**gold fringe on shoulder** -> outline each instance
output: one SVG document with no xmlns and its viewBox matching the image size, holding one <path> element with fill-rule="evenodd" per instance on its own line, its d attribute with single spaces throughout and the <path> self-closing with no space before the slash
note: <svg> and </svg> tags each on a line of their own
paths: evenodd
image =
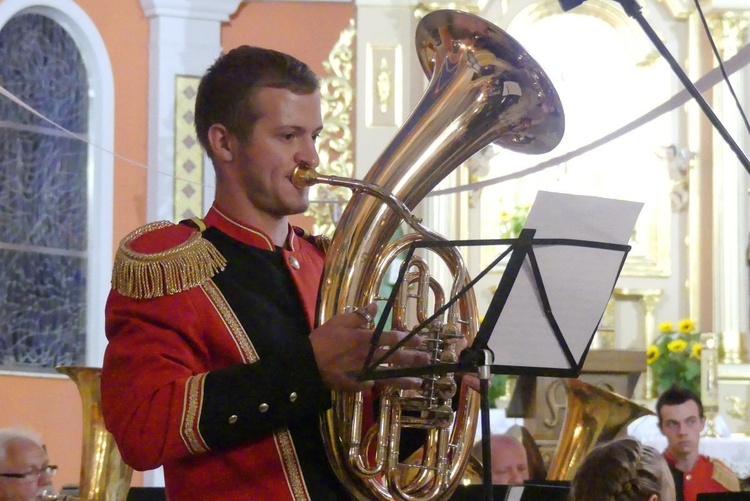
<svg viewBox="0 0 750 501">
<path fill-rule="evenodd" d="M 332 240 L 331 238 L 323 235 L 313 236 L 315 246 L 316 245 L 324 254 L 327 254 L 331 246 Z"/>
<path fill-rule="evenodd" d="M 710 459 L 713 465 L 713 470 L 712 479 L 722 485 L 723 487 L 732 492 L 739 492 L 741 487 L 739 479 L 729 466 L 719 460 L 710 457 Z"/>
<path fill-rule="evenodd" d="M 165 251 L 151 254 L 136 252 L 130 248 L 130 244 L 141 235 L 174 224 L 167 221 L 159 221 L 144 226 L 132 232 L 123 239 L 119 246 L 115 260 L 112 277 L 112 287 L 124 296 L 136 299 L 148 299 L 182 292 L 197 286 L 209 279 L 226 267 L 226 258 L 207 240 L 202 238 L 200 232 L 195 232 L 185 242 Z"/>
</svg>

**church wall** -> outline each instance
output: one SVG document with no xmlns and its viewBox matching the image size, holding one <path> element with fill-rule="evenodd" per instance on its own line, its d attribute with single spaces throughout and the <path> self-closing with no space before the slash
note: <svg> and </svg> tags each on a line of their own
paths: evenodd
<svg viewBox="0 0 750 501">
<path fill-rule="evenodd" d="M 339 37 L 340 32 L 346 28 L 355 14 L 355 9 L 351 3 L 299 2 L 255 2 L 243 3 L 229 24 L 225 24 L 222 29 L 222 45 L 226 50 L 244 44 L 261 46 L 288 53 L 306 62 L 321 76 L 324 72 L 323 63 Z"/>
<path fill-rule="evenodd" d="M 107 48 L 112 65 L 115 90 L 115 137 L 114 150 L 117 155 L 114 161 L 113 251 L 117 248 L 120 239 L 133 229 L 145 223 L 145 201 L 147 152 L 148 66 L 149 25 L 138 0 L 131 0 L 119 2 L 103 2 L 95 0 L 77 0 L 78 4 L 86 11 L 98 28 Z"/>
</svg>

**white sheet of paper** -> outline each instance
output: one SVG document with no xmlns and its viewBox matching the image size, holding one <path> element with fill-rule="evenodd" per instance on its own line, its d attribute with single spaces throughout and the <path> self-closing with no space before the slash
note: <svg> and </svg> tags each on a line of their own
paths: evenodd
<svg viewBox="0 0 750 501">
<path fill-rule="evenodd" d="M 505 500 L 506 501 L 521 501 L 524 490 L 524 485 L 513 485 L 509 487 Z"/>
<path fill-rule="evenodd" d="M 575 360 L 579 362 L 597 327 L 618 277 L 623 254 L 618 251 L 562 245 L 546 246 L 533 246 L 552 312 Z M 494 365 L 504 365 L 518 367 L 567 369 L 571 368 L 543 311 L 533 273 L 527 257 L 492 333 L 488 345 L 495 355 Z M 536 229 L 535 239 L 562 238 L 627 245 L 643 203 L 586 196 L 539 191 L 524 227 Z"/>
</svg>

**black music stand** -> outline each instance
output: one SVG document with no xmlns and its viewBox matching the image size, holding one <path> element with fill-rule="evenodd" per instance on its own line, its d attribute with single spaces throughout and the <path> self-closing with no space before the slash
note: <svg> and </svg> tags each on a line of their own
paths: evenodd
<svg viewBox="0 0 750 501">
<path fill-rule="evenodd" d="M 493 501 L 567 501 L 569 497 L 570 486 L 561 484 L 554 485 L 550 484 L 541 484 L 532 482 L 528 482 L 521 485 L 493 485 Z M 450 501 L 475 501 L 482 498 L 483 494 L 483 486 L 479 485 L 469 485 L 465 486 L 461 485 L 456 490 L 450 498 Z"/>
<path fill-rule="evenodd" d="M 540 192 L 528 216 L 526 225 L 518 239 L 459 241 L 419 241 L 411 245 L 403 262 L 398 279 L 373 335 L 370 353 L 358 378 L 363 380 L 457 372 L 478 373 L 480 381 L 483 465 L 491 465 L 489 417 L 489 381 L 491 373 L 520 375 L 525 374 L 577 377 L 580 373 L 592 339 L 623 266 L 630 247 L 627 243 L 631 235 L 642 204 L 592 197 Z M 418 248 L 506 245 L 507 249 L 433 315 L 414 328 L 406 338 L 375 360 L 374 353 L 406 273 L 409 261 Z M 508 263 L 472 346 L 462 352 L 458 363 L 445 363 L 409 368 L 380 368 L 396 350 L 442 314 L 481 279 L 509 255 Z M 490 468 L 483 468 L 483 482 L 486 501 L 493 499 Z"/>
</svg>

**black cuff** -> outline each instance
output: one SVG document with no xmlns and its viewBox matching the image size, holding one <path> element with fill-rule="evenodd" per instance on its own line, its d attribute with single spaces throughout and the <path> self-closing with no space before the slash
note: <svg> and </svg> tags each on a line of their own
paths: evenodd
<svg viewBox="0 0 750 501">
<path fill-rule="evenodd" d="M 264 436 L 276 429 L 295 422 L 315 419 L 331 405 L 330 392 L 324 385 L 316 365 L 311 346 L 307 338 L 299 341 L 307 344 L 307 350 L 298 347 L 288 350 L 279 347 L 279 357 L 267 357 L 255 363 L 238 365 L 209 372 L 205 379 L 202 411 L 199 420 L 199 430 L 207 445 L 213 450 L 226 448 L 241 444 L 250 439 Z"/>
</svg>

